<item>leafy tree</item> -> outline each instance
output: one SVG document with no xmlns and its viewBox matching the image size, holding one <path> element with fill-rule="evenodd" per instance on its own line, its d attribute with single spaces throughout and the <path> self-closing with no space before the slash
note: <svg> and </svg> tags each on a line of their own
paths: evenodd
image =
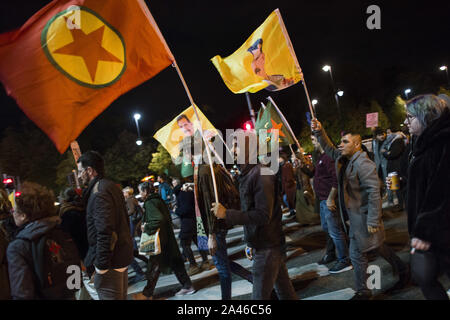
<svg viewBox="0 0 450 320">
<path fill-rule="evenodd" d="M 144 143 L 140 146 L 136 145 L 137 136 L 127 131 L 123 131 L 114 145 L 108 148 L 104 156 L 106 174 L 109 178 L 118 183 L 136 185 L 148 172 L 147 166 L 152 153 L 154 150 L 154 146 L 150 143 Z"/>
<path fill-rule="evenodd" d="M 165 174 L 176 177 L 180 177 L 180 173 L 179 170 L 172 161 L 172 159 L 170 155 L 164 147 L 160 143 L 157 148 L 157 152 L 152 154 L 152 159 L 147 168 L 152 172 L 158 175 Z"/>
<path fill-rule="evenodd" d="M 21 181 L 32 181 L 48 187 L 55 190 L 59 187 L 56 181 L 56 171 L 55 169 L 63 158 L 58 152 L 49 138 L 29 120 L 27 119 L 22 121 L 20 131 L 11 127 L 6 129 L 0 143 L 0 166 L 2 173 L 19 176 Z"/>
<path fill-rule="evenodd" d="M 55 182 L 57 186 L 58 191 L 62 190 L 66 187 L 69 187 L 68 175 L 72 173 L 72 170 L 76 169 L 77 164 L 76 166 L 75 160 L 73 154 L 70 149 L 64 154 L 64 159 L 59 163 L 56 169 L 56 178 Z"/>
<path fill-rule="evenodd" d="M 398 129 L 400 128 L 400 126 L 404 121 L 406 113 L 405 108 L 405 100 L 402 99 L 400 95 L 398 95 L 395 99 L 395 100 L 392 106 L 387 110 L 387 114 L 389 118 L 391 123 L 391 127 Z"/>
</svg>

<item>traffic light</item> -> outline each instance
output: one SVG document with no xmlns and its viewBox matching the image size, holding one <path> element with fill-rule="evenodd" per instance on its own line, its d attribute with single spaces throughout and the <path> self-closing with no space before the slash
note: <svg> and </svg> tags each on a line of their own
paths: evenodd
<svg viewBox="0 0 450 320">
<path fill-rule="evenodd" d="M 16 189 L 15 188 L 14 179 L 11 177 L 7 177 L 3 179 L 3 182 L 5 189 L 10 190 Z"/>
<path fill-rule="evenodd" d="M 243 125 L 244 130 L 248 131 L 253 129 L 253 125 L 252 121 L 246 121 Z"/>
</svg>

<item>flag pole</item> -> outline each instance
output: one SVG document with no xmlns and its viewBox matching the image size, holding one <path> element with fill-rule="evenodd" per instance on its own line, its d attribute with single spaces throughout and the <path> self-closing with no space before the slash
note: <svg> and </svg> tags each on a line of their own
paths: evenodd
<svg viewBox="0 0 450 320">
<path fill-rule="evenodd" d="M 301 80 L 305 91 L 308 103 L 309 108 L 313 119 L 315 119 L 315 113 L 310 99 L 308 90 L 306 86 L 306 82 L 294 50 L 289 36 L 283 20 L 280 13 L 279 9 L 274 10 L 277 14 L 282 30 L 284 36 L 291 54 L 294 59 L 294 61 L 298 70 L 301 74 L 302 76 L 302 80 Z"/>
<path fill-rule="evenodd" d="M 296 137 L 288 122 L 278 107 L 270 95 L 266 98 L 270 101 L 277 111 L 282 120 L 285 124 L 295 141 L 299 149 L 299 151 L 301 147 L 299 142 Z"/>
<path fill-rule="evenodd" d="M 219 199 L 217 190 L 217 186 L 214 172 L 213 165 L 211 158 L 211 152 L 208 144 L 204 136 L 200 118 L 195 104 L 180 69 L 175 59 L 174 60 L 173 65 L 176 69 L 178 74 L 187 94 L 194 111 L 196 117 L 200 124 L 200 132 L 206 148 L 207 150 L 207 154 L 209 162 L 211 173 L 214 190 L 215 197 L 216 203 L 219 203 Z"/>
<path fill-rule="evenodd" d="M 253 123 L 254 128 L 255 126 L 255 114 L 253 109 L 252 106 L 249 93 L 247 92 L 245 92 L 247 102 L 248 106 L 251 119 Z"/>
</svg>

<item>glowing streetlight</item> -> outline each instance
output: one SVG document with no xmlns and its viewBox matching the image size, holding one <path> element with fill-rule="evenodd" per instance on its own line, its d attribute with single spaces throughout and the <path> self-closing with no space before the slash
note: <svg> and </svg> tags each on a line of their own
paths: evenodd
<svg viewBox="0 0 450 320">
<path fill-rule="evenodd" d="M 318 102 L 318 100 L 316 99 L 314 99 L 311 101 L 313 106 L 315 106 Z"/>
<path fill-rule="evenodd" d="M 139 113 L 135 113 L 133 117 L 134 117 L 137 129 L 138 137 L 138 141 L 137 139 L 136 143 L 138 146 L 142 145 L 142 141 L 140 135 L 140 131 L 138 121 L 139 120 L 141 119 L 141 115 Z"/>
<path fill-rule="evenodd" d="M 328 65 L 326 65 L 322 67 L 322 70 L 326 72 L 327 72 L 332 69 L 331 68 L 329 65 Z"/>
<path fill-rule="evenodd" d="M 448 69 L 447 66 L 444 65 L 439 68 L 441 71 L 445 71 L 446 72 L 447 82 L 450 88 L 450 81 L 448 73 Z"/>
<path fill-rule="evenodd" d="M 406 98 L 408 99 L 408 95 L 411 91 L 411 89 L 407 88 L 409 89 L 405 89 L 404 93 L 405 93 Z"/>
<path fill-rule="evenodd" d="M 344 93 L 342 90 L 338 90 L 340 91 L 337 91 L 337 95 L 341 97 L 342 97 Z"/>
</svg>

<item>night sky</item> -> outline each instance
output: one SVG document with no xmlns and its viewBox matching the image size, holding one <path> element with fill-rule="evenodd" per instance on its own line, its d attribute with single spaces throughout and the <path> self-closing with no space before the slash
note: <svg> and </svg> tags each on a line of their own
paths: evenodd
<svg viewBox="0 0 450 320">
<path fill-rule="evenodd" d="M 450 64 L 450 1 L 327 1 L 323 0 L 259 1 L 177 1 L 155 0 L 146 2 L 161 31 L 179 64 L 196 103 L 216 127 L 221 129 L 238 127 L 249 118 L 245 94 L 233 94 L 225 85 L 209 59 L 218 54 L 225 57 L 233 53 L 267 17 L 274 9 L 279 8 L 307 83 L 311 97 L 319 100 L 318 108 L 329 107 L 320 102 L 330 95 L 331 83 L 329 75 L 321 70 L 324 64 L 331 64 L 336 85 L 344 90 L 346 96 L 358 95 L 369 99 L 373 98 L 382 99 L 395 93 L 388 83 L 398 73 L 427 73 L 436 81 L 446 82 L 445 71 L 439 71 L 439 66 Z M 107 110 L 91 123 L 90 128 L 110 117 L 124 118 L 124 129 L 137 132 L 131 115 L 138 110 L 142 114 L 141 129 L 144 136 L 151 137 L 161 125 L 169 121 L 190 104 L 174 68 L 168 67 L 155 77 L 116 100 Z M 49 1 L 37 0 L 30 1 L 17 0 L 0 2 L 0 32 L 8 31 L 21 26 L 24 22 Z M 307 110 L 307 100 L 300 83 L 287 89 L 270 94 L 286 115 L 296 133 L 300 130 L 300 119 Z M 8 125 L 19 126 L 24 115 L 2 87 L 0 91 L 0 134 Z M 369 30 L 366 26 L 367 15 L 366 10 L 371 3 L 381 7 L 381 30 Z M 270 92 L 264 90 L 250 96 L 256 111 Z M 396 83 L 407 88 L 410 83 Z"/>
</svg>

